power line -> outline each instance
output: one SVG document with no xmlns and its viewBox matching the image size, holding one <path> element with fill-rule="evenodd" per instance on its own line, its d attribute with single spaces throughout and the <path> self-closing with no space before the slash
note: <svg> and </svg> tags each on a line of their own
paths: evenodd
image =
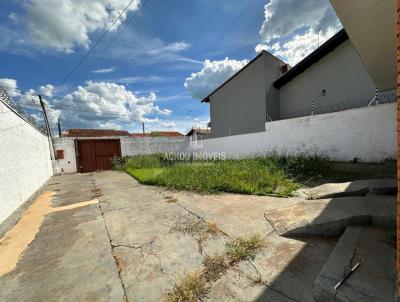
<svg viewBox="0 0 400 302">
<path fill-rule="evenodd" d="M 63 105 L 63 106 L 51 104 L 48 104 L 48 107 L 52 109 L 64 110 L 77 112 L 81 112 L 90 113 L 98 115 L 105 115 L 121 117 L 131 117 L 134 115 L 132 114 L 122 114 L 110 112 L 98 111 L 84 109 L 76 107 L 71 107 Z M 189 110 L 185 112 L 170 112 L 175 116 L 189 116 L 187 115 L 200 111 L 198 110 Z M 59 98 L 51 97 L 51 100 L 56 101 L 63 101 L 66 99 L 62 98 Z M 37 97 L 37 94 L 34 94 L 30 92 L 23 92 L 19 91 L 17 92 L 29 94 L 33 97 Z M 39 105 L 39 103 L 34 99 L 32 99 L 33 103 Z M 40 108 L 32 108 L 30 107 L 27 109 L 32 110 L 37 110 Z M 79 99 L 80 102 L 85 103 L 87 102 L 80 100 Z M 13 90 L 3 90 L 7 92 Z"/>
<path fill-rule="evenodd" d="M 62 80 L 60 85 L 63 85 L 66 81 L 80 66 L 93 51 L 101 41 L 109 32 L 114 25 L 127 10 L 135 0 L 131 0 L 127 6 L 125 8 L 113 22 L 105 29 L 101 35 L 87 52 L 68 74 Z"/>
<path fill-rule="evenodd" d="M 121 35 L 134 19 L 135 19 L 139 12 L 139 8 L 128 20 L 125 25 L 123 25 L 119 31 L 114 37 L 115 38 L 111 39 L 109 43 L 104 47 L 101 53 L 105 53 L 110 47 L 114 45 L 114 43 Z M 82 79 L 97 63 L 97 62 L 100 57 L 101 56 L 97 56 L 92 63 L 84 72 L 80 77 L 79 79 Z M 142 6 L 141 4 L 140 9 L 143 9 L 149 1 L 150 0 L 144 0 Z"/>
</svg>

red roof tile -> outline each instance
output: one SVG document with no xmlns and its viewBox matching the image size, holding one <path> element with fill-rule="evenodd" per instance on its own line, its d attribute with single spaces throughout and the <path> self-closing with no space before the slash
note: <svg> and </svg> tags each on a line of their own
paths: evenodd
<svg viewBox="0 0 400 302">
<path fill-rule="evenodd" d="M 176 137 L 185 136 L 182 133 L 174 131 L 152 131 L 151 134 L 151 136 L 155 136 L 172 137 Z"/>
<path fill-rule="evenodd" d="M 115 136 L 128 136 L 130 135 L 128 131 L 121 130 L 103 129 L 68 129 L 66 133 L 62 135 L 65 137 L 96 137 Z"/>
</svg>

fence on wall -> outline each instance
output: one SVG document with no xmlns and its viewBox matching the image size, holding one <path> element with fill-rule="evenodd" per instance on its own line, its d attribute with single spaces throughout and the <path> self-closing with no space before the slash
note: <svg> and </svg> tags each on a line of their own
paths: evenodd
<svg viewBox="0 0 400 302">
<path fill-rule="evenodd" d="M 276 152 L 281 154 L 294 155 L 312 153 L 318 153 L 326 156 L 334 161 L 347 162 L 356 160 L 362 162 L 381 162 L 396 158 L 396 103 L 389 103 L 376 106 L 364 107 L 338 112 L 267 122 L 265 131 L 254 133 L 207 139 L 202 141 L 202 148 L 197 152 L 206 153 L 224 152 L 226 158 L 241 158 L 254 155 Z"/>
<path fill-rule="evenodd" d="M 26 112 L 24 108 L 10 97 L 6 90 L 0 88 L 0 102 L 1 102 L 8 107 L 33 127 L 42 133 L 42 134 L 47 135 L 47 131 L 45 126 L 43 124 L 39 123 L 37 119 L 30 114 Z"/>
<path fill-rule="evenodd" d="M 366 107 L 376 106 L 384 104 L 393 103 L 397 101 L 397 97 L 395 93 L 385 93 L 383 94 L 378 94 L 372 99 L 367 99 L 347 101 L 339 103 L 328 105 L 321 104 L 317 101 L 310 102 L 309 108 L 302 110 L 282 114 L 281 119 L 288 119 L 315 115 L 329 113 L 344 111 L 346 110 L 359 108 Z"/>
</svg>

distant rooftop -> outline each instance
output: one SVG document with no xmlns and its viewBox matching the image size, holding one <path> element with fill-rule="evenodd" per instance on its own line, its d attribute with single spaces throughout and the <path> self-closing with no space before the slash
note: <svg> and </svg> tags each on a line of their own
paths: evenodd
<svg viewBox="0 0 400 302">
<path fill-rule="evenodd" d="M 62 135 L 65 137 L 98 137 L 117 136 L 130 136 L 130 132 L 123 130 L 103 129 L 69 129 Z"/>
<path fill-rule="evenodd" d="M 125 130 L 101 129 L 69 129 L 61 136 L 66 137 L 103 137 L 118 136 L 141 137 L 175 137 L 184 136 L 183 134 L 175 131 L 153 131 L 149 133 L 130 133 Z"/>
</svg>

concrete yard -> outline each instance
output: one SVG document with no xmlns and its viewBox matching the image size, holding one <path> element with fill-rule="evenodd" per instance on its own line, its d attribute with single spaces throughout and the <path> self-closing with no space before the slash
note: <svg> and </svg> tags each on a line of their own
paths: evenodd
<svg viewBox="0 0 400 302">
<path fill-rule="evenodd" d="M 188 274 L 201 268 L 206 255 L 214 256 L 225 252 L 225 243 L 237 237 L 258 234 L 264 238 L 265 245 L 254 258 L 234 263 L 216 280 L 207 284 L 207 293 L 201 298 L 205 301 L 315 301 L 314 284 L 323 269 L 328 270 L 331 265 L 324 267 L 336 245 L 339 237 L 303 236 L 295 239 L 283 237 L 275 229 L 278 224 L 286 230 L 292 223 L 282 216 L 289 212 L 284 210 L 312 202 L 304 197 L 282 198 L 240 195 L 236 194 L 203 195 L 187 192 L 174 192 L 161 188 L 142 185 L 125 173 L 110 171 L 85 174 L 73 174 L 53 177 L 42 189 L 16 225 L 10 227 L 8 231 L 0 240 L 0 301 L 162 301 L 167 299 L 169 291 Z M 328 202 L 326 198 L 313 212 L 308 206 L 304 221 L 308 224 L 324 211 L 323 204 L 329 209 Z M 211 234 L 201 234 L 197 231 L 207 222 L 217 226 L 218 232 Z M 335 210 L 335 217 L 341 221 L 340 212 Z M 187 223 L 192 228 L 182 229 Z M 387 255 L 393 255 L 389 246 Z M 332 276 L 327 270 L 323 276 Z M 360 283 L 352 280 L 355 287 Z M 325 210 L 325 217 L 331 217 Z M 290 219 L 296 222 L 296 215 Z"/>
</svg>

